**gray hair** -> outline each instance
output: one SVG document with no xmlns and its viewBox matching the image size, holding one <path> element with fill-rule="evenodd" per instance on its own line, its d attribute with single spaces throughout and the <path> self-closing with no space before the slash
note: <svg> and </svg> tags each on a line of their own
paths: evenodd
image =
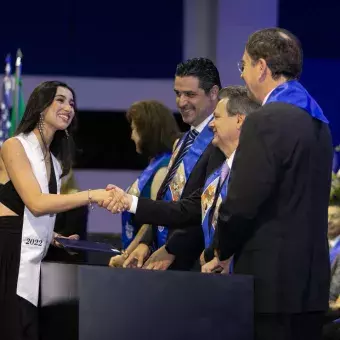
<svg viewBox="0 0 340 340">
<path fill-rule="evenodd" d="M 223 88 L 220 90 L 218 96 L 220 100 L 224 99 L 228 99 L 226 106 L 226 110 L 229 116 L 235 116 L 236 114 L 240 114 L 247 115 L 252 112 L 258 109 L 261 106 L 253 100 L 249 98 L 247 90 L 245 86 L 235 86 L 231 85 Z"/>
</svg>

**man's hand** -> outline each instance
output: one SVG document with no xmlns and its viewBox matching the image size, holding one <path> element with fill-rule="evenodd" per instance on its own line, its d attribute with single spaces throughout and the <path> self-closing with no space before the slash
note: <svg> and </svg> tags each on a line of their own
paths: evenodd
<svg viewBox="0 0 340 340">
<path fill-rule="evenodd" d="M 330 301 L 329 303 L 329 307 L 333 310 L 340 310 L 340 295 L 336 301 Z"/>
<path fill-rule="evenodd" d="M 166 251 L 165 246 L 164 246 L 160 248 L 155 252 L 154 252 L 146 262 L 143 267 L 143 269 L 152 270 L 167 270 L 172 263 L 173 263 L 175 259 L 174 255 L 170 254 Z"/>
<path fill-rule="evenodd" d="M 202 266 L 201 271 L 203 273 L 214 273 L 229 274 L 229 269 L 231 261 L 231 258 L 227 260 L 223 261 L 220 261 L 216 256 L 209 262 L 208 262 Z"/>
<path fill-rule="evenodd" d="M 150 250 L 148 246 L 146 244 L 140 243 L 136 248 L 128 257 L 124 262 L 123 264 L 123 268 L 142 268 L 143 264 L 147 259 L 150 255 Z"/>
<path fill-rule="evenodd" d="M 114 214 L 119 213 L 123 211 L 128 210 L 131 208 L 132 200 L 132 196 L 128 194 L 123 190 L 115 185 L 109 184 L 106 188 L 107 191 L 111 191 L 111 193 L 112 199 L 101 202 L 98 203 L 98 205 L 104 208 L 105 208 Z"/>
<path fill-rule="evenodd" d="M 206 264 L 205 257 L 205 250 L 203 250 L 200 256 L 200 266 L 202 267 Z"/>
<path fill-rule="evenodd" d="M 122 267 L 123 265 L 123 264 L 128 257 L 129 256 L 127 252 L 125 252 L 120 255 L 115 256 L 111 257 L 110 261 L 109 262 L 109 266 L 112 267 Z"/>
</svg>

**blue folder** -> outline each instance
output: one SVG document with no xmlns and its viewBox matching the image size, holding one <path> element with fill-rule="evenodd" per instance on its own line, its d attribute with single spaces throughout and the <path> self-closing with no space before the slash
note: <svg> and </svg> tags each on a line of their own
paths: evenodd
<svg viewBox="0 0 340 340">
<path fill-rule="evenodd" d="M 69 249 L 77 250 L 101 252 L 110 253 L 117 255 L 122 254 L 119 250 L 115 248 L 111 245 L 106 243 L 96 242 L 84 240 L 78 240 L 63 238 L 59 238 L 59 236 L 56 240 L 56 241 L 61 244 L 64 248 Z"/>
</svg>

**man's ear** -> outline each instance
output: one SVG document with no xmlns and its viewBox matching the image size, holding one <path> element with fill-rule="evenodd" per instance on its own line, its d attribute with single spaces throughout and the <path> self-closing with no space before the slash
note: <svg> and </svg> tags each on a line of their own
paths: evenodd
<svg viewBox="0 0 340 340">
<path fill-rule="evenodd" d="M 237 114 L 237 128 L 240 130 L 243 124 L 246 117 L 244 114 Z"/>
<path fill-rule="evenodd" d="M 211 89 L 209 95 L 210 95 L 210 99 L 213 101 L 217 100 L 218 98 L 219 89 L 217 85 L 214 85 Z"/>
<path fill-rule="evenodd" d="M 257 61 L 257 62 L 259 69 L 259 81 L 261 82 L 265 80 L 266 76 L 270 74 L 271 76 L 271 72 L 269 68 L 265 59 L 261 58 Z"/>
</svg>

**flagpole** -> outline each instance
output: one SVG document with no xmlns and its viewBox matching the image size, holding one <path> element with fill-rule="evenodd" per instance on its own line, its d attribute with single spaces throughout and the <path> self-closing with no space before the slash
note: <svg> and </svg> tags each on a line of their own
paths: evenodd
<svg viewBox="0 0 340 340">
<path fill-rule="evenodd" d="M 3 99 L 2 97 L 3 102 L 6 106 L 6 107 L 8 111 L 11 106 L 10 100 L 11 94 L 11 92 L 13 88 L 12 84 L 11 73 L 11 55 L 9 54 L 7 54 L 5 61 L 5 71 L 3 83 L 4 88 L 3 95 Z"/>
<path fill-rule="evenodd" d="M 22 59 L 23 55 L 20 49 L 17 50 L 17 51 L 15 68 L 16 67 L 15 75 L 15 79 L 14 98 L 15 98 L 14 103 L 15 121 L 15 131 L 19 124 L 19 110 L 20 90 L 20 81 L 21 77 Z"/>
<path fill-rule="evenodd" d="M 9 54 L 8 53 L 5 59 L 5 66 L 3 84 L 4 88 L 3 89 L 3 96 L 2 101 L 6 106 L 7 110 L 11 107 L 10 98 L 11 97 L 10 95 L 13 88 L 12 84 L 11 73 L 11 55 Z"/>
</svg>

